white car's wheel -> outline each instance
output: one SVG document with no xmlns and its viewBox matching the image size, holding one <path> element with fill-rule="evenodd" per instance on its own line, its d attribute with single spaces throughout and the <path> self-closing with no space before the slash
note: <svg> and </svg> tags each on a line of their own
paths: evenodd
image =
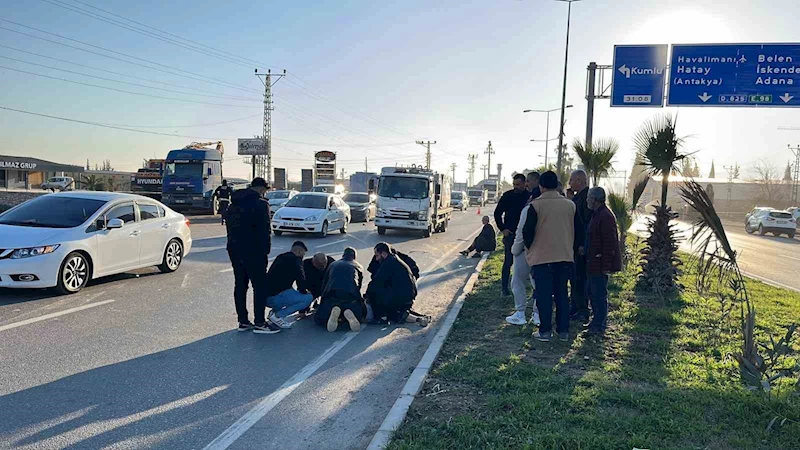
<svg viewBox="0 0 800 450">
<path fill-rule="evenodd" d="M 73 294 L 78 292 L 85 287 L 88 282 L 90 273 L 88 260 L 85 255 L 78 252 L 71 252 L 64 260 L 59 271 L 56 289 L 61 294 L 66 295 Z"/>
<path fill-rule="evenodd" d="M 322 238 L 326 237 L 328 233 L 328 222 L 326 221 L 322 224 L 322 228 L 318 235 Z"/>
<path fill-rule="evenodd" d="M 176 271 L 181 265 L 183 257 L 183 247 L 180 241 L 176 239 L 172 239 L 168 243 L 164 253 L 163 261 L 158 267 L 161 272 L 166 273 L 170 273 Z"/>
</svg>

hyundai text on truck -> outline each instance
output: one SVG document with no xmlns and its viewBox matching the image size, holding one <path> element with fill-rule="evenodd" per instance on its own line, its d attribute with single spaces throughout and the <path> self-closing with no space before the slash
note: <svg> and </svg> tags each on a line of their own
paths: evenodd
<svg viewBox="0 0 800 450">
<path fill-rule="evenodd" d="M 378 233 L 382 236 L 389 229 L 401 229 L 422 231 L 424 237 L 429 237 L 434 232 L 445 232 L 452 215 L 450 181 L 446 175 L 419 167 L 391 167 L 383 168 L 377 183 L 377 215 L 375 221 Z"/>
<path fill-rule="evenodd" d="M 135 173 L 131 175 L 131 192 L 161 201 L 163 186 L 163 176 L 165 163 L 165 159 L 151 159 L 146 162 L 145 167 L 141 168 Z"/>
<path fill-rule="evenodd" d="M 162 202 L 176 211 L 196 211 L 216 215 L 219 208 L 219 201 L 214 194 L 216 188 L 220 186 L 222 181 L 222 164 L 224 149 L 222 142 L 193 143 L 181 149 L 169 151 L 165 163 L 162 192 Z"/>
</svg>

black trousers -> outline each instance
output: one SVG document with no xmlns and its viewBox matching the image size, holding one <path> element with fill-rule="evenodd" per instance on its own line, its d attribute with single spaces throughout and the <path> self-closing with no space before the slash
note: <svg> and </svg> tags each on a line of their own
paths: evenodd
<svg viewBox="0 0 800 450">
<path fill-rule="evenodd" d="M 248 255 L 229 249 L 228 252 L 235 278 L 234 299 L 237 316 L 240 323 L 248 323 L 247 298 L 247 292 L 251 283 L 253 287 L 254 309 L 254 323 L 261 324 L 265 323 L 266 293 L 266 272 L 268 260 L 268 255 L 255 256 Z"/>
<path fill-rule="evenodd" d="M 516 234 L 512 233 L 508 236 L 504 236 L 502 240 L 504 247 L 504 259 L 501 274 L 501 285 L 503 292 L 509 292 L 509 287 L 510 275 L 514 257 L 511 250 Z"/>
<path fill-rule="evenodd" d="M 347 295 L 338 295 L 334 294 L 322 298 L 319 306 L 314 316 L 314 322 L 322 326 L 326 326 L 332 310 L 334 306 L 339 306 L 342 311 L 350 309 L 359 321 L 363 321 L 366 316 L 366 307 L 363 299 L 357 298 Z M 340 323 L 343 319 L 343 316 L 340 316 Z"/>
<path fill-rule="evenodd" d="M 577 314 L 588 317 L 589 313 L 588 300 L 587 296 L 588 286 L 587 264 L 586 255 L 580 255 L 575 249 L 574 258 L 574 270 L 570 281 L 571 289 L 571 296 L 570 315 Z"/>
</svg>

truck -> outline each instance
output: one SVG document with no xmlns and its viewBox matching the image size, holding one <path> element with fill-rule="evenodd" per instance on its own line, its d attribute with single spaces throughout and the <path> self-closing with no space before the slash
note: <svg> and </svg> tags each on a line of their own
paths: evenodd
<svg viewBox="0 0 800 450">
<path fill-rule="evenodd" d="M 487 203 L 496 203 L 499 199 L 500 194 L 499 191 L 499 187 L 498 180 L 490 178 L 485 180 L 483 184 L 484 189 L 487 191 Z"/>
<path fill-rule="evenodd" d="M 349 192 L 368 192 L 369 188 L 369 184 L 370 180 L 378 179 L 378 174 L 371 172 L 356 172 L 350 176 L 350 183 Z"/>
<path fill-rule="evenodd" d="M 469 206 L 477 206 L 481 207 L 486 205 L 487 201 L 487 192 L 484 188 L 479 186 L 470 188 L 467 192 L 469 199 Z"/>
<path fill-rule="evenodd" d="M 222 141 L 200 143 L 194 142 L 181 149 L 172 150 L 168 153 L 165 164 L 162 188 L 162 203 L 177 211 L 194 211 L 216 215 L 219 209 L 219 199 L 214 195 L 216 188 L 220 186 L 222 181 L 222 167 L 224 148 Z"/>
<path fill-rule="evenodd" d="M 162 196 L 163 182 L 163 176 L 165 164 L 165 159 L 151 159 L 145 162 L 145 167 L 141 168 L 135 173 L 131 175 L 131 192 L 161 201 Z"/>
<path fill-rule="evenodd" d="M 409 167 L 389 167 L 383 168 L 377 182 L 371 180 L 369 188 L 374 191 L 377 186 L 377 212 L 375 222 L 379 235 L 384 235 L 387 229 L 420 230 L 425 238 L 430 237 L 433 232 L 445 232 L 452 215 L 450 181 L 446 174 L 441 174 L 425 168 L 413 165 Z"/>
</svg>

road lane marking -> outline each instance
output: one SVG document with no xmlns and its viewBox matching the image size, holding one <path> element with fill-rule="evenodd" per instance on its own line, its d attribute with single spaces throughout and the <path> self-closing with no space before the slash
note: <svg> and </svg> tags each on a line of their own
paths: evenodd
<svg viewBox="0 0 800 450">
<path fill-rule="evenodd" d="M 220 235 L 218 236 L 207 237 L 201 238 L 196 238 L 192 240 L 194 241 L 200 241 L 217 239 L 225 237 L 227 237 L 227 235 Z"/>
<path fill-rule="evenodd" d="M 233 272 L 233 268 L 232 267 L 230 268 L 225 269 L 218 271 L 221 273 Z"/>
<path fill-rule="evenodd" d="M 321 367 L 358 335 L 360 331 L 353 332 L 351 331 L 336 342 L 321 355 L 298 372 L 274 392 L 263 399 L 254 407 L 205 447 L 204 450 L 225 450 L 291 393 L 299 387 Z M 417 285 L 446 258 L 452 255 L 459 247 L 454 246 L 428 267 L 418 281 Z M 482 229 L 478 229 L 469 236 L 470 240 L 479 234 Z"/>
<path fill-rule="evenodd" d="M 796 261 L 800 261 L 800 258 L 795 257 L 788 255 L 782 254 L 778 254 L 779 257 L 782 257 L 791 259 Z"/>
<path fill-rule="evenodd" d="M 344 242 L 346 242 L 346 239 L 341 239 L 335 241 L 320 245 L 316 245 L 315 248 L 322 248 L 330 246 Z"/>
<path fill-rule="evenodd" d="M 114 302 L 116 301 L 112 299 L 113 300 L 107 300 L 72 308 L 62 311 L 45 315 L 30 319 L 5 325 L 0 327 L 0 332 L 23 326 L 45 320 L 80 311 Z"/>
</svg>

